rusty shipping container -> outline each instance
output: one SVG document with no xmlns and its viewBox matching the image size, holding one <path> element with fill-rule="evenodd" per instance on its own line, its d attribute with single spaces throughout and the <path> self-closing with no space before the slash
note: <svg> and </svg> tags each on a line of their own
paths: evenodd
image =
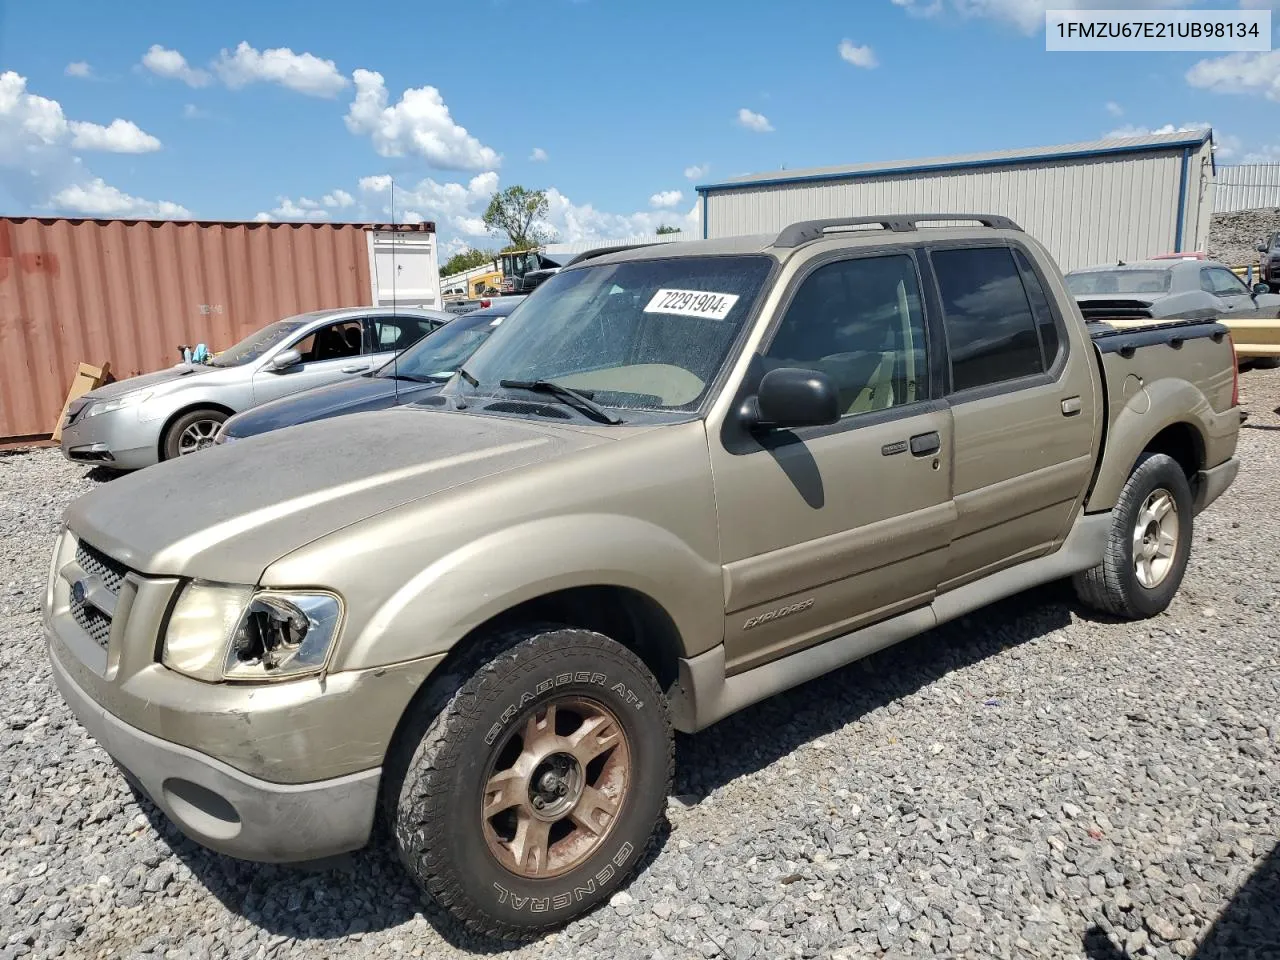
<svg viewBox="0 0 1280 960">
<path fill-rule="evenodd" d="M 285 316 L 318 309 L 390 302 L 391 248 L 404 258 L 394 269 L 402 285 L 394 300 L 403 305 L 440 306 L 434 224 L 272 223 L 0 218 L 0 440 L 50 435 L 79 362 L 109 363 L 116 379 L 164 368 L 180 360 L 178 345 L 204 343 L 213 351 L 227 348 L 256 329 Z"/>
</svg>

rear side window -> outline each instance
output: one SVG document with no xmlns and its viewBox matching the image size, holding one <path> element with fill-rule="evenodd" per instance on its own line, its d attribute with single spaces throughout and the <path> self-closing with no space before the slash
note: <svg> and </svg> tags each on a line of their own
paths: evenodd
<svg viewBox="0 0 1280 960">
<path fill-rule="evenodd" d="M 1013 254 L 1021 273 L 1023 281 L 1033 313 L 1040 338 L 1044 366 L 1046 370 L 1052 367 L 1058 355 L 1060 344 L 1058 328 L 1040 277 L 1023 251 L 1014 248 Z"/>
<path fill-rule="evenodd" d="M 996 384 L 1044 372 L 1046 367 L 1030 303 L 1011 251 L 1007 247 L 936 250 L 931 257 L 940 290 L 951 363 L 952 391 Z"/>
</svg>

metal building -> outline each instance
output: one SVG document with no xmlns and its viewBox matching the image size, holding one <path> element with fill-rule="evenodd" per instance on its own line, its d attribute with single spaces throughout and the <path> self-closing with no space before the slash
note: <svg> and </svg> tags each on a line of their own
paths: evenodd
<svg viewBox="0 0 1280 960">
<path fill-rule="evenodd" d="M 798 220 L 883 213 L 980 212 L 1007 215 L 1047 246 L 1064 270 L 1091 264 L 1206 248 L 1213 203 L 1214 165 L 1212 131 L 1156 135 L 919 160 L 872 163 L 757 174 L 699 187 L 704 236 L 711 238 L 775 231 Z"/>
</svg>

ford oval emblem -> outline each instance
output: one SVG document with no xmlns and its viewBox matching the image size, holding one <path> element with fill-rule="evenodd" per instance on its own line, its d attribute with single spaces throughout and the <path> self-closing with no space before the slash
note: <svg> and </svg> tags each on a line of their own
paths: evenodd
<svg viewBox="0 0 1280 960">
<path fill-rule="evenodd" d="M 85 581 L 81 579 L 74 581 L 71 585 L 71 599 L 78 604 L 83 604 L 85 600 L 87 590 Z"/>
</svg>

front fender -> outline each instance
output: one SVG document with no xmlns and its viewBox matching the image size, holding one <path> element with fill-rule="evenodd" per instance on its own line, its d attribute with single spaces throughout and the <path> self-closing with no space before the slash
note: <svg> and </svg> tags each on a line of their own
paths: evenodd
<svg viewBox="0 0 1280 960">
<path fill-rule="evenodd" d="M 502 529 L 467 543 L 435 561 L 408 580 L 344 644 L 332 669 L 345 670 L 384 665 L 446 652 L 478 626 L 520 603 L 561 590 L 589 586 L 623 586 L 647 595 L 668 613 L 681 636 L 684 656 L 693 656 L 723 642 L 722 571 L 668 530 L 633 517 L 608 513 L 545 518 Z"/>
<path fill-rule="evenodd" d="M 1196 431 L 1200 451 L 1207 461 L 1201 466 L 1213 466 L 1232 455 L 1239 417 L 1235 407 L 1216 414 L 1200 390 L 1186 379 L 1168 378 L 1145 383 L 1136 389 L 1117 391 L 1111 402 L 1119 400 L 1124 405 L 1108 427 L 1098 476 L 1086 505 L 1088 513 L 1112 509 L 1139 456 L 1162 430 L 1179 423 L 1189 424 Z"/>
</svg>

